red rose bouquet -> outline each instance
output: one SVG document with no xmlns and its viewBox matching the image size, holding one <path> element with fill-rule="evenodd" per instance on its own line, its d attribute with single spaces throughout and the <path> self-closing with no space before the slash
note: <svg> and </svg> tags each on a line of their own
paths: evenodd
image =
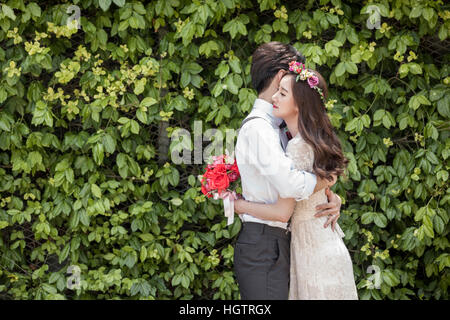
<svg viewBox="0 0 450 320">
<path fill-rule="evenodd" d="M 237 183 L 240 176 L 238 167 L 234 158 L 227 155 L 212 156 L 212 164 L 208 164 L 206 168 L 206 172 L 200 177 L 202 193 L 206 195 L 208 198 L 223 199 L 225 215 L 228 219 L 228 225 L 232 224 L 234 220 L 234 202 L 237 198 L 237 194 L 231 186 L 233 183 Z"/>
</svg>

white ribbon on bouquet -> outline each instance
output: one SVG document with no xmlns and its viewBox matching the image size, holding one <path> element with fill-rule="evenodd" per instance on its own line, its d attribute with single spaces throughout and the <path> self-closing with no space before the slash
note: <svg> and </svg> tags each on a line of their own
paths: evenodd
<svg viewBox="0 0 450 320">
<path fill-rule="evenodd" d="M 234 221 L 234 200 L 238 199 L 237 195 L 235 191 L 225 191 L 220 194 L 216 193 L 214 195 L 214 200 L 221 199 L 223 200 L 224 208 L 224 216 L 228 218 L 227 225 L 231 225 Z"/>
</svg>

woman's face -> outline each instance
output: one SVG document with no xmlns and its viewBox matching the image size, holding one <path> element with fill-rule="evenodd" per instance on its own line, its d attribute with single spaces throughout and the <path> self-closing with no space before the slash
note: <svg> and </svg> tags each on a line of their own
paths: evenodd
<svg viewBox="0 0 450 320">
<path fill-rule="evenodd" d="M 285 120 L 294 117 L 298 117 L 298 110 L 296 106 L 292 92 L 292 83 L 294 80 L 294 75 L 286 75 L 281 79 L 278 90 L 272 97 L 273 103 L 273 115 L 276 117 L 281 118 Z"/>
</svg>

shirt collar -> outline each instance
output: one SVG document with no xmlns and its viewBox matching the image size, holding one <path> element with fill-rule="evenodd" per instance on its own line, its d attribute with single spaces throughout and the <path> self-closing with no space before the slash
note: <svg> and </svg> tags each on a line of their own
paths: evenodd
<svg viewBox="0 0 450 320">
<path fill-rule="evenodd" d="M 268 116 L 272 123 L 278 127 L 283 121 L 283 119 L 273 116 L 273 105 L 267 101 L 263 99 L 257 98 L 254 103 L 252 111 L 253 110 L 258 110 L 262 112 Z"/>
</svg>

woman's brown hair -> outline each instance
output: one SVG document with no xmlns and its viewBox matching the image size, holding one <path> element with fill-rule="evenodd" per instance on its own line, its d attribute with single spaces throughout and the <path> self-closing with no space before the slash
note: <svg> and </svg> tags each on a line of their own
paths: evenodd
<svg viewBox="0 0 450 320">
<path fill-rule="evenodd" d="M 313 168 L 314 172 L 318 177 L 331 179 L 331 174 L 342 175 L 349 161 L 343 154 L 340 141 L 327 115 L 325 106 L 318 92 L 310 87 L 307 82 L 302 80 L 296 81 L 297 74 L 293 72 L 289 72 L 285 75 L 292 75 L 292 89 L 294 100 L 299 111 L 298 118 L 298 128 L 302 138 L 314 149 L 314 161 Z M 321 88 L 326 101 L 328 94 L 328 89 L 324 79 L 321 74 L 314 70 L 308 69 L 308 71 L 312 72 L 318 77 L 319 81 L 318 87 Z"/>
</svg>

